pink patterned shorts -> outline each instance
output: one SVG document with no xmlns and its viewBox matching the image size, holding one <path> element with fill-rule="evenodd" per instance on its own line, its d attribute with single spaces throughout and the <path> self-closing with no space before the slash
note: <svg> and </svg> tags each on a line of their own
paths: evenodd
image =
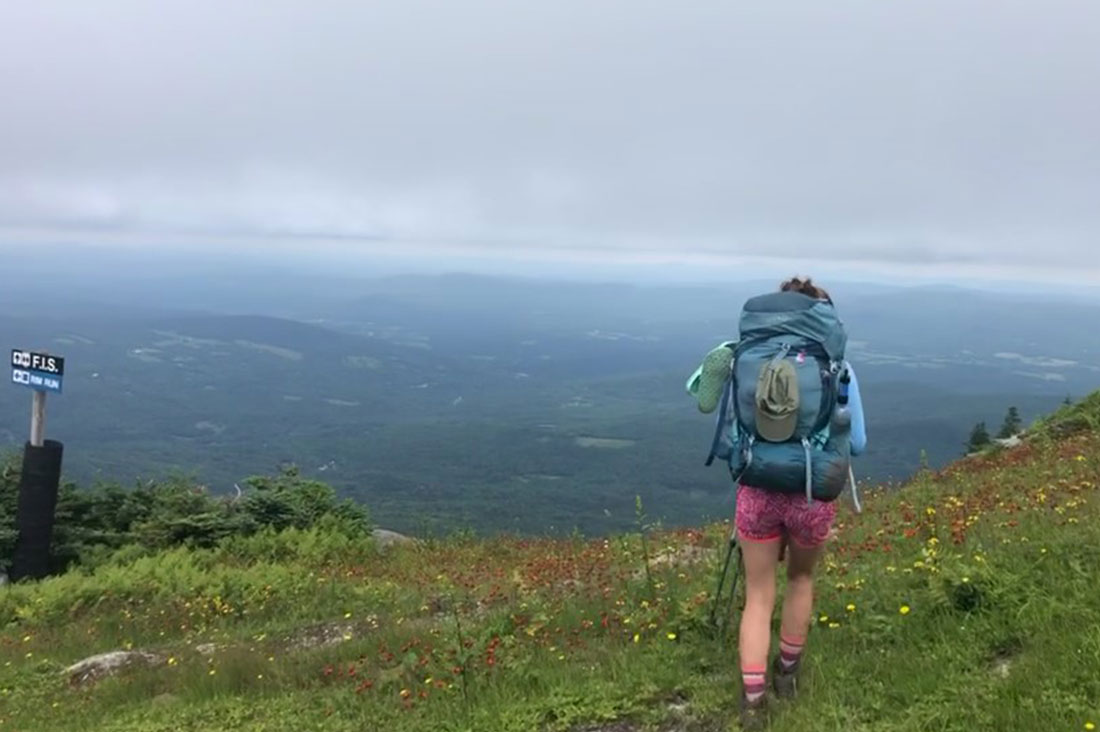
<svg viewBox="0 0 1100 732">
<path fill-rule="evenodd" d="M 836 503 L 816 501 L 809 505 L 805 496 L 796 494 L 780 494 L 741 484 L 737 491 L 736 524 L 739 537 L 751 542 L 768 542 L 780 540 L 785 531 L 791 541 L 803 548 L 815 548 L 825 543 L 836 515 Z"/>
</svg>

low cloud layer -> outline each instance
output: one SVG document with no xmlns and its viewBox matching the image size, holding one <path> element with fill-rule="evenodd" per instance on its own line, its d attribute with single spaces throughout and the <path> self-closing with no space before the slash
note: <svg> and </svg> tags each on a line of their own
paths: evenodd
<svg viewBox="0 0 1100 732">
<path fill-rule="evenodd" d="M 599 250 L 615 254 L 678 252 L 699 256 L 745 255 L 922 265 L 1096 268 L 1100 213 L 1100 6 L 1086 0 L 891 3 L 801 0 L 747 5 L 714 0 L 674 4 L 644 0 L 289 2 L 274 0 L 61 3 L 8 3 L 0 18 L 0 240 L 28 229 L 110 234 L 291 237 L 475 243 L 486 250 Z"/>
</svg>

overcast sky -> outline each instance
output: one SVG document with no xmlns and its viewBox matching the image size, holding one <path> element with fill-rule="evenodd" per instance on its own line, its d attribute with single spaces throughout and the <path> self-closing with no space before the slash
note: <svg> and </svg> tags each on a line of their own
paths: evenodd
<svg viewBox="0 0 1100 732">
<path fill-rule="evenodd" d="M 818 260 L 957 271 L 980 268 L 1100 277 L 1100 8 L 1095 0 L 764 1 L 696 0 L 357 0 L 350 2 L 258 0 L 95 0 L 91 2 L 4 2 L 0 20 L 0 243 L 53 239 L 204 243 L 277 240 L 293 248 L 333 239 L 354 247 L 442 253 L 473 251 L 564 258 L 602 256 L 631 261 L 722 261 L 750 255 L 800 263 Z"/>
</svg>

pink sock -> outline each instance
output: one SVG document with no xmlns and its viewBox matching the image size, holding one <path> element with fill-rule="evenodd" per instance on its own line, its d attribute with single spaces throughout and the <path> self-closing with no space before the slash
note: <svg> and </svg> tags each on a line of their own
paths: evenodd
<svg viewBox="0 0 1100 732">
<path fill-rule="evenodd" d="M 780 643 L 780 664 L 783 671 L 790 671 L 797 667 L 801 658 L 805 645 L 805 637 L 800 638 L 792 636 L 781 636 Z"/>
<path fill-rule="evenodd" d="M 743 690 L 747 701 L 751 703 L 759 700 L 765 695 L 766 689 L 766 669 L 762 667 L 760 668 L 742 668 Z"/>
</svg>

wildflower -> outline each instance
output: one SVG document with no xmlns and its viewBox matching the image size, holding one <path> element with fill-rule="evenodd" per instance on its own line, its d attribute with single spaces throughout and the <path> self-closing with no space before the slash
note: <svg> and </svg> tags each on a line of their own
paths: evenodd
<svg viewBox="0 0 1100 732">
<path fill-rule="evenodd" d="M 827 626 L 831 629 L 837 629 L 841 627 L 840 623 L 832 622 Z"/>
<path fill-rule="evenodd" d="M 856 605 L 854 604 L 848 604 L 846 608 L 847 612 L 851 613 L 856 611 Z"/>
<path fill-rule="evenodd" d="M 24 636 L 23 641 L 25 643 L 29 642 L 33 639 L 31 635 L 26 635 L 28 636 Z"/>
<path fill-rule="evenodd" d="M 412 694 L 410 690 L 406 689 L 402 689 L 400 692 L 400 696 L 404 701 L 410 698 Z"/>
<path fill-rule="evenodd" d="M 208 673 L 209 676 L 215 676 L 217 672 L 216 673 L 216 669 L 212 668 L 211 668 Z"/>
<path fill-rule="evenodd" d="M 344 616 L 345 619 L 349 619 L 352 617 L 352 613 L 350 612 L 346 612 Z"/>
<path fill-rule="evenodd" d="M 639 633 L 635 633 L 633 636 L 633 642 L 636 644 L 640 643 L 640 641 L 641 637 Z"/>
<path fill-rule="evenodd" d="M 677 634 L 673 632 L 668 632 L 667 635 L 668 640 L 673 641 L 677 640 Z"/>
<path fill-rule="evenodd" d="M 968 577 L 963 577 L 962 579 L 962 583 L 964 584 L 968 584 L 970 582 L 970 578 Z"/>
<path fill-rule="evenodd" d="M 822 614 L 819 618 L 819 622 L 823 624 L 828 622 L 829 620 L 829 616 Z"/>
<path fill-rule="evenodd" d="M 167 662 L 167 665 L 172 666 L 173 666 L 177 665 L 178 661 L 175 657 L 170 657 Z"/>
<path fill-rule="evenodd" d="M 1085 730 L 1091 731 L 1096 730 L 1096 726 L 1093 722 L 1089 721 L 1087 721 L 1084 726 Z"/>
<path fill-rule="evenodd" d="M 904 616 L 910 614 L 911 608 L 907 605 L 902 605 L 899 609 L 899 613 Z"/>
<path fill-rule="evenodd" d="M 257 677 L 258 680 L 263 680 L 264 676 L 263 674 L 258 674 Z"/>
</svg>

